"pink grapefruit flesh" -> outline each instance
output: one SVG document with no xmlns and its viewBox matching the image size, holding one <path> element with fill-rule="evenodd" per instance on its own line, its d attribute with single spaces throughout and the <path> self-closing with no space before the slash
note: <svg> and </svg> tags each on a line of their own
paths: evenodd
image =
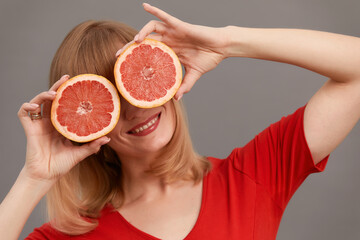
<svg viewBox="0 0 360 240">
<path fill-rule="evenodd" d="M 61 85 L 57 91 L 56 97 L 53 101 L 51 111 L 51 120 L 54 126 L 62 135 L 71 140 L 78 142 L 88 142 L 105 135 L 111 131 L 115 126 L 119 118 L 120 112 L 120 100 L 116 89 L 110 81 L 100 76 L 92 74 L 83 74 L 70 79 Z"/>
<path fill-rule="evenodd" d="M 119 56 L 114 68 L 114 73 L 117 87 L 122 96 L 133 105 L 142 108 L 150 108 L 162 105 L 168 101 L 173 97 L 180 86 L 182 79 L 182 70 L 180 62 L 172 49 L 163 43 L 152 39 L 146 39 L 140 43 L 134 43 L 127 47 Z"/>
</svg>

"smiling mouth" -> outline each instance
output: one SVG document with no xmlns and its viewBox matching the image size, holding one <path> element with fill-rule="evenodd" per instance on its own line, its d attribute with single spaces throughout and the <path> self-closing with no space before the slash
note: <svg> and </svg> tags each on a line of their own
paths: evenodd
<svg viewBox="0 0 360 240">
<path fill-rule="evenodd" d="M 144 122 L 137 125 L 126 133 L 129 134 L 130 134 L 138 136 L 144 136 L 150 133 L 156 129 L 158 125 L 161 113 L 161 112 L 154 115 Z"/>
</svg>

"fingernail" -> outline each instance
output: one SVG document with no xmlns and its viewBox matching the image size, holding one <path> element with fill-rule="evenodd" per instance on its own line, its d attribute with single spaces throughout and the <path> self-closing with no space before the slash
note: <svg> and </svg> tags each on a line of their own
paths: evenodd
<svg viewBox="0 0 360 240">
<path fill-rule="evenodd" d="M 118 57 L 122 51 L 122 48 L 120 49 L 116 52 L 115 56 Z"/>
<path fill-rule="evenodd" d="M 33 107 L 39 107 L 39 105 L 35 103 L 31 103 L 30 106 Z"/>
<path fill-rule="evenodd" d="M 181 95 L 175 100 L 179 101 L 180 101 L 180 100 L 183 96 L 184 95 Z"/>
<path fill-rule="evenodd" d="M 139 34 L 137 34 L 134 38 L 135 43 L 137 40 L 138 42 L 139 36 Z"/>
<path fill-rule="evenodd" d="M 108 138 L 104 140 L 103 145 L 104 145 L 110 142 L 111 138 L 107 137 Z"/>
<path fill-rule="evenodd" d="M 48 91 L 48 94 L 53 95 L 53 96 L 56 95 L 56 91 Z"/>
</svg>

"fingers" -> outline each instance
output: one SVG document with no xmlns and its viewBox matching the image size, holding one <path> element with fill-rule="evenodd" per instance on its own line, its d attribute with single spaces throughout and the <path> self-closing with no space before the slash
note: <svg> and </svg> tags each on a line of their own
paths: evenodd
<svg viewBox="0 0 360 240">
<path fill-rule="evenodd" d="M 44 101 L 43 106 L 43 117 L 48 118 L 46 117 L 50 117 L 51 107 L 51 103 L 54 98 L 55 98 L 57 89 L 66 81 L 70 78 L 69 75 L 64 75 L 50 88 L 48 93 L 54 97 Z"/>
<path fill-rule="evenodd" d="M 110 142 L 111 139 L 105 136 L 88 143 L 77 147 L 77 151 L 75 153 L 74 159 L 76 159 L 74 164 L 76 164 L 79 162 L 92 154 L 97 153 L 100 149 L 101 146 L 106 144 Z"/>
<path fill-rule="evenodd" d="M 33 122 L 30 118 L 29 113 L 40 113 L 41 111 L 41 105 L 43 105 L 43 112 L 42 117 L 49 117 L 50 113 L 50 109 L 51 101 L 55 98 L 56 94 L 55 90 L 64 82 L 69 79 L 69 75 L 65 75 L 61 77 L 59 81 L 58 81 L 51 87 L 49 91 L 43 92 L 35 96 L 32 100 L 27 103 L 24 103 L 20 108 L 18 112 L 18 116 L 21 122 L 25 129 L 26 131 L 27 126 Z"/>
<path fill-rule="evenodd" d="M 194 85 L 196 81 L 200 78 L 202 74 L 196 70 L 190 69 L 191 70 L 187 71 L 180 87 L 174 97 L 176 100 L 180 100 L 185 93 L 189 92 Z"/>
<path fill-rule="evenodd" d="M 132 44 L 136 41 L 133 41 L 135 40 L 131 41 L 125 45 L 120 49 L 116 52 L 115 56 L 117 57 L 126 49 Z"/>
<path fill-rule="evenodd" d="M 40 105 L 39 105 L 35 103 L 24 103 L 21 107 L 18 112 L 18 116 L 22 124 L 25 126 L 27 122 L 28 123 L 32 121 L 31 120 L 29 116 L 29 112 L 35 112 L 40 110 Z"/>
<path fill-rule="evenodd" d="M 159 19 L 165 23 L 170 25 L 174 25 L 181 21 L 180 20 L 172 16 L 164 11 L 160 9 L 150 5 L 151 4 L 145 3 L 143 5 L 145 11 L 146 11 L 155 16 Z"/>
<path fill-rule="evenodd" d="M 174 17 L 162 10 L 146 3 L 143 4 L 144 10 L 157 17 L 157 18 L 162 21 L 157 21 L 153 20 L 146 24 L 139 32 L 135 37 L 134 40 L 138 43 L 144 40 L 145 37 L 154 32 L 156 33 L 163 34 L 168 31 L 169 31 L 170 28 L 174 28 L 177 27 L 183 23 L 182 21 Z"/>
<path fill-rule="evenodd" d="M 131 41 L 125 45 L 116 52 L 115 57 L 119 57 L 121 53 L 127 49 L 131 44 L 135 43 L 135 37 L 133 41 Z M 153 39 L 158 41 L 162 41 L 162 36 L 159 34 L 150 34 L 147 38 Z M 138 42 L 136 43 L 138 43 L 142 42 L 140 41 Z"/>
<path fill-rule="evenodd" d="M 153 20 L 149 22 L 139 31 L 139 33 L 135 36 L 134 41 L 138 43 L 139 43 L 144 40 L 147 36 L 154 32 L 160 34 L 162 34 L 169 30 L 168 29 L 166 25 L 162 22 Z"/>
<path fill-rule="evenodd" d="M 45 101 L 49 101 L 53 100 L 56 94 L 56 92 L 54 91 L 45 91 L 47 92 L 43 92 L 35 96 L 30 102 L 31 103 L 37 104 L 40 105 L 44 103 Z"/>
<path fill-rule="evenodd" d="M 50 91 L 56 91 L 60 86 L 62 84 L 69 79 L 69 75 L 64 75 L 56 82 L 55 83 L 49 90 Z"/>
<path fill-rule="evenodd" d="M 161 34 L 153 33 L 149 35 L 145 38 L 153 39 L 159 41 L 161 41 L 162 43 L 163 39 L 163 36 Z"/>
<path fill-rule="evenodd" d="M 43 108 L 42 117 L 45 118 L 50 118 L 51 112 L 51 104 L 54 99 L 56 95 L 56 92 L 54 91 L 48 91 L 47 94 L 48 94 L 48 98 L 44 99 Z"/>
<path fill-rule="evenodd" d="M 32 122 L 32 121 L 29 116 L 29 113 L 40 113 L 41 111 L 41 105 L 46 101 L 51 101 L 55 96 L 56 92 L 50 91 L 48 92 L 43 92 L 34 97 L 29 103 L 24 103 L 21 107 L 18 112 L 18 116 L 22 124 L 24 125 L 24 124 Z"/>
</svg>

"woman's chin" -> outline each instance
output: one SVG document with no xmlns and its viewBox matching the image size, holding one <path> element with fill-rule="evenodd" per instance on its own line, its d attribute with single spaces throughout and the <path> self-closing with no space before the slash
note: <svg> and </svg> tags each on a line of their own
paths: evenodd
<svg viewBox="0 0 360 240">
<path fill-rule="evenodd" d="M 139 144 L 140 145 L 136 146 L 137 152 L 139 154 L 157 154 L 161 152 L 166 146 L 170 141 L 172 139 L 167 137 L 161 138 L 158 137 L 158 138 L 151 140 L 153 141 L 149 141 Z"/>
<path fill-rule="evenodd" d="M 157 137 L 152 139 L 148 139 L 148 141 L 139 141 L 138 140 L 136 144 L 131 144 L 131 146 L 127 145 L 128 146 L 114 144 L 114 146 L 109 145 L 111 146 L 114 151 L 118 153 L 119 157 L 126 159 L 127 158 L 148 158 L 155 157 L 162 153 L 162 151 L 170 141 L 172 137 L 165 136 L 163 137 Z"/>
</svg>

